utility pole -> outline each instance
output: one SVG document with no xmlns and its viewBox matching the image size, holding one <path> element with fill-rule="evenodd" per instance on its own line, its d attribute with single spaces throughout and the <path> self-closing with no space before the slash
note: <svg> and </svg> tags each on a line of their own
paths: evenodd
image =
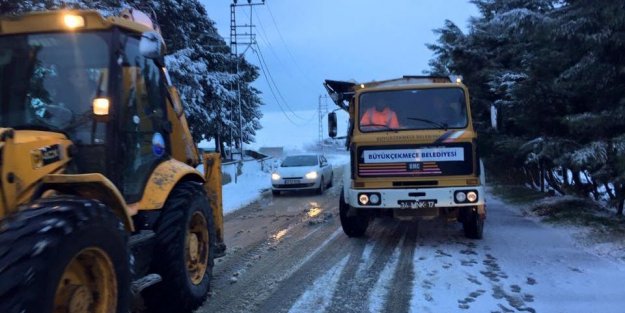
<svg viewBox="0 0 625 313">
<path fill-rule="evenodd" d="M 236 0 L 233 0 L 233 2 L 230 6 L 231 13 L 230 30 L 230 41 L 231 55 L 234 59 L 236 64 L 237 84 L 237 98 L 239 114 L 238 118 L 239 130 L 239 134 L 238 143 L 235 141 L 235 147 L 238 146 L 240 150 L 240 157 L 243 161 L 243 134 L 242 111 L 240 82 L 241 80 L 239 70 L 240 60 L 251 46 L 256 43 L 256 35 L 254 31 L 255 26 L 252 19 L 252 10 L 254 6 L 265 4 L 265 0 L 261 0 L 261 2 L 256 2 L 251 0 L 247 0 L 246 3 L 240 3 Z M 239 25 L 236 21 L 236 9 L 241 7 L 249 7 L 249 15 L 250 19 L 248 24 Z M 242 45 L 246 46 L 241 54 L 238 53 L 238 45 Z M 246 31 L 242 33 L 237 30 L 240 29 L 245 29 Z M 233 140 L 232 130 L 231 128 L 231 140 Z M 234 120 L 234 116 L 231 116 L 231 120 Z M 234 114 L 234 105 L 233 107 L 232 114 Z"/>
<path fill-rule="evenodd" d="M 323 124 L 323 118 L 327 112 L 328 111 L 327 104 L 328 95 L 321 95 L 319 96 L 318 107 L 318 122 L 319 142 L 319 146 L 320 144 L 322 155 L 324 152 L 324 145 L 323 140 L 325 136 L 324 137 Z"/>
</svg>

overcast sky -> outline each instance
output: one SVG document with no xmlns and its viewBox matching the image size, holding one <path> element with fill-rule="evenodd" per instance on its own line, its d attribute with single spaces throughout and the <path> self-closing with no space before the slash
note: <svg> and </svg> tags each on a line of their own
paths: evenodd
<svg viewBox="0 0 625 313">
<path fill-rule="evenodd" d="M 264 111 L 277 111 L 281 109 L 276 102 L 280 102 L 283 109 L 289 114 L 289 106 L 293 111 L 317 109 L 319 95 L 326 94 L 321 82 L 325 79 L 367 81 L 395 78 L 404 75 L 418 75 L 428 68 L 428 61 L 432 56 L 431 51 L 425 47 L 425 43 L 434 43 L 436 39 L 432 30 L 443 26 L 445 19 L 449 19 L 465 30 L 470 16 L 477 16 L 477 9 L 466 0 L 392 0 L 388 1 L 372 0 L 266 0 L 265 5 L 253 7 L 253 21 L 256 25 L 258 47 L 267 65 L 267 69 L 279 91 L 274 90 L 276 100 L 269 89 L 267 80 L 263 75 L 254 85 L 263 92 Z M 201 0 L 207 10 L 209 17 L 215 21 L 219 32 L 229 44 L 231 0 Z M 237 24 L 248 24 L 250 19 L 249 8 L 237 8 Z M 251 63 L 259 65 L 258 55 L 249 48 L 244 55 Z M 329 103 L 329 109 L 335 109 L 334 105 Z M 246 48 L 239 47 L 239 53 Z M 247 0 L 239 0 L 239 5 Z"/>
</svg>

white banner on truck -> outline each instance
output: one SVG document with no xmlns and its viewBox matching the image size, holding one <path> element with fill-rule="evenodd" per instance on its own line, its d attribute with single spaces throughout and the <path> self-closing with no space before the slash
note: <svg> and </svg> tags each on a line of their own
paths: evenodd
<svg viewBox="0 0 625 313">
<path fill-rule="evenodd" d="M 433 161 L 437 162 L 452 161 L 464 161 L 464 149 L 459 147 L 449 148 L 442 147 L 440 148 L 405 149 L 389 150 L 365 150 L 363 154 L 364 159 L 364 163 L 386 163 L 409 162 L 422 162 Z"/>
</svg>

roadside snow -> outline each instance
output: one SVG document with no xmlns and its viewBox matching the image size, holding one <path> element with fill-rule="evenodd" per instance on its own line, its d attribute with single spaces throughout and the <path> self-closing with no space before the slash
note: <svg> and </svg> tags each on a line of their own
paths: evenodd
<svg viewBox="0 0 625 313">
<path fill-rule="evenodd" d="M 625 236 L 617 232 L 615 233 L 608 228 L 604 230 L 598 225 L 591 226 L 570 224 L 549 224 L 567 237 L 574 238 L 575 240 L 574 244 L 589 253 L 610 259 L 615 262 L 625 265 Z M 537 201 L 532 204 L 533 210 L 543 207 L 549 207 L 558 204 L 561 206 L 568 201 L 588 202 L 587 207 L 605 205 L 605 203 L 598 203 L 591 200 L 574 196 L 567 195 L 563 196 L 556 196 L 543 199 Z M 609 219 L 615 217 L 616 210 L 613 208 L 600 207 L 591 213 L 595 216 Z M 535 212 L 527 212 L 529 218 L 537 222 L 542 222 L 540 216 L 536 216 Z M 525 207 L 518 210 L 528 211 Z"/>
<path fill-rule="evenodd" d="M 260 197 L 263 191 L 271 188 L 270 174 L 261 170 L 261 163 L 254 161 L 244 162 L 241 175 L 237 177 L 237 183 L 234 182 L 234 175 L 232 175 L 232 182 L 223 186 L 222 193 L 223 210 L 224 214 L 230 213 L 251 203 Z M 222 170 L 225 172 L 230 172 L 231 174 L 235 174 L 236 169 L 234 165 L 224 166 Z"/>
<path fill-rule="evenodd" d="M 327 154 L 325 155 L 328 162 L 332 164 L 334 169 L 335 170 L 341 167 L 346 164 L 348 164 L 350 160 L 350 156 L 346 151 L 345 153 L 333 154 Z"/>
</svg>

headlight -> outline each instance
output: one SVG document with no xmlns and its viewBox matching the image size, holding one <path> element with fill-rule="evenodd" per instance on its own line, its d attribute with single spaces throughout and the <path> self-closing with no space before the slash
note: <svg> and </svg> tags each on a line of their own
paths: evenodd
<svg viewBox="0 0 625 313">
<path fill-rule="evenodd" d="M 365 194 L 361 194 L 360 196 L 359 194 L 359 201 L 361 205 L 367 205 L 369 201 L 369 197 Z"/>
<path fill-rule="evenodd" d="M 461 191 L 456 193 L 455 198 L 457 202 L 464 202 L 466 199 L 466 194 L 463 192 Z"/>
<path fill-rule="evenodd" d="M 375 205 L 379 204 L 380 198 L 377 194 L 371 194 L 369 198 L 370 202 Z"/>
<path fill-rule="evenodd" d="M 477 200 L 478 196 L 476 192 L 472 191 L 471 191 L 467 193 L 467 198 L 469 201 L 470 202 L 475 202 Z"/>
<path fill-rule="evenodd" d="M 92 105 L 93 109 L 93 113 L 94 115 L 105 116 L 109 114 L 110 101 L 106 98 L 95 98 L 93 101 Z"/>
<path fill-rule="evenodd" d="M 307 179 L 315 179 L 319 176 L 318 175 L 316 171 L 313 171 L 308 173 L 305 175 L 306 180 Z"/>
<path fill-rule="evenodd" d="M 271 176 L 272 180 L 279 180 L 281 178 L 279 174 L 277 173 L 273 173 Z"/>
</svg>

